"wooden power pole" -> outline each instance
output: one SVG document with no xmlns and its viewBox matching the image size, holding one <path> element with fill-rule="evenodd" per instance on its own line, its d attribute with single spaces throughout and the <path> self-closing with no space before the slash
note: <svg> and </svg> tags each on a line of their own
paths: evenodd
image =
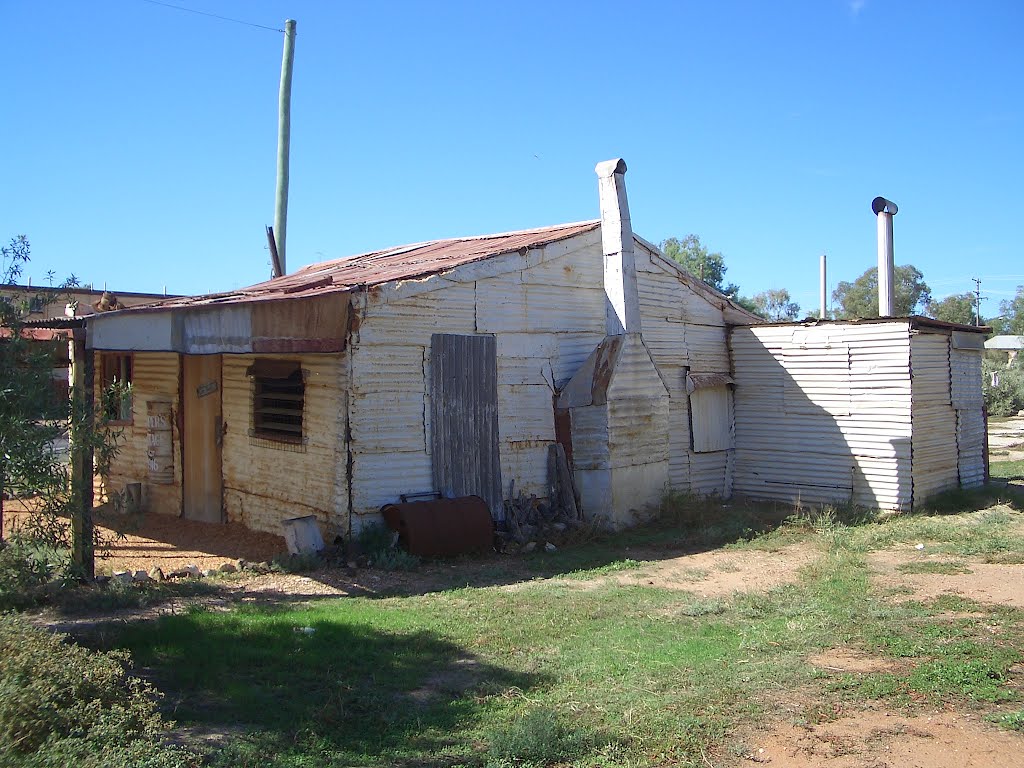
<svg viewBox="0 0 1024 768">
<path fill-rule="evenodd" d="M 284 44 L 279 95 L 279 121 L 277 163 L 277 176 L 274 223 L 273 229 L 277 253 L 277 263 L 274 267 L 276 277 L 286 273 L 286 242 L 289 175 L 290 117 L 291 90 L 296 22 L 290 19 L 285 22 Z"/>
</svg>

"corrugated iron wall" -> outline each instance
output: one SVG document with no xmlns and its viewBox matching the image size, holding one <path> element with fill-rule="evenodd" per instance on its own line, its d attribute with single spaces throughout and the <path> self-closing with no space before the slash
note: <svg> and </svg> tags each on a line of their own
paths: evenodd
<svg viewBox="0 0 1024 768">
<path fill-rule="evenodd" d="M 981 350 L 972 348 L 964 349 L 957 348 L 955 333 L 950 353 L 951 379 L 951 400 L 957 416 L 956 436 L 957 440 L 959 481 L 964 488 L 976 487 L 985 483 L 985 422 L 983 410 Z"/>
<path fill-rule="evenodd" d="M 396 290 L 372 289 L 358 308 L 351 346 L 352 509 L 358 514 L 376 513 L 383 504 L 396 502 L 400 493 L 433 490 L 430 449 L 430 346 L 432 333 L 494 334 L 497 340 L 499 439 L 504 494 L 514 479 L 517 492 L 547 496 L 547 446 L 555 440 L 553 397 L 604 338 L 606 305 L 600 232 L 593 232 L 509 259 L 513 267 L 497 268 L 503 257 L 459 268 L 460 283 L 443 276 L 403 284 Z M 646 247 L 636 248 L 644 338 L 671 395 L 664 418 L 668 419 L 670 483 L 689 491 L 727 495 L 731 484 L 729 451 L 700 455 L 698 473 L 690 473 L 691 451 L 685 372 L 730 373 L 722 311 L 689 289 L 671 267 L 662 266 Z M 600 459 L 585 448 L 573 460 L 581 467 Z M 607 455 L 608 432 L 604 426 L 602 452 Z M 573 445 L 582 437 L 574 426 Z"/>
<path fill-rule="evenodd" d="M 694 453 L 691 436 L 690 399 L 686 389 L 686 373 L 730 373 L 731 369 L 726 339 L 726 329 L 722 311 L 691 290 L 670 265 L 665 265 L 661 257 L 639 242 L 635 250 L 644 340 L 661 374 L 669 393 L 669 485 L 676 489 L 702 495 L 718 494 L 726 498 L 732 491 L 732 449 L 709 453 Z"/>
<path fill-rule="evenodd" d="M 369 291 L 351 340 L 352 509 L 358 514 L 375 514 L 383 504 L 397 502 L 399 494 L 434 491 L 429 437 L 431 433 L 431 338 L 433 334 L 494 334 L 497 345 L 497 387 L 501 473 L 505 494 L 514 479 L 516 492 L 547 496 L 547 446 L 555 440 L 553 398 L 556 387 L 566 382 L 604 336 L 603 260 L 599 231 L 542 248 L 515 262 L 518 268 L 495 271 L 494 259 L 460 270 L 464 283 L 435 276 L 402 292 Z"/>
<path fill-rule="evenodd" d="M 249 528 L 281 534 L 280 520 L 314 514 L 328 535 L 348 532 L 345 433 L 347 368 L 343 353 L 295 355 L 224 355 L 222 387 L 225 430 L 223 449 L 224 502 L 228 521 L 240 521 Z M 305 376 L 302 443 L 298 445 L 256 437 L 252 432 L 252 381 L 246 370 L 258 359 L 298 360 Z"/>
<path fill-rule="evenodd" d="M 874 508 L 907 509 L 911 500 L 911 394 L 909 373 L 910 337 L 907 322 L 854 325 L 741 327 L 732 331 L 731 342 L 735 373 L 735 492 L 755 498 L 775 499 L 789 503 L 854 503 Z"/>
<path fill-rule="evenodd" d="M 951 399 L 950 338 L 947 333 L 917 332 L 911 338 L 911 363 L 913 410 L 913 496 L 915 505 L 923 502 L 930 496 L 958 485 L 957 420 Z"/>
<path fill-rule="evenodd" d="M 171 404 L 172 413 L 177 415 L 179 407 L 179 356 L 174 353 L 154 353 L 138 352 L 133 354 L 132 409 L 132 424 L 113 427 L 114 431 L 121 430 L 123 438 L 119 443 L 119 450 L 111 465 L 111 473 L 97 490 L 97 500 L 104 499 L 106 491 L 122 493 L 126 484 L 132 482 L 143 483 L 143 508 L 154 513 L 179 515 L 181 511 L 181 469 L 180 438 L 176 419 L 171 419 L 171 453 L 173 466 L 170 483 L 165 482 L 167 473 L 162 472 L 161 482 L 153 482 L 150 476 L 147 452 L 149 441 L 147 402 L 154 401 Z M 100 393 L 102 386 L 102 353 L 96 353 L 95 392 Z"/>
</svg>

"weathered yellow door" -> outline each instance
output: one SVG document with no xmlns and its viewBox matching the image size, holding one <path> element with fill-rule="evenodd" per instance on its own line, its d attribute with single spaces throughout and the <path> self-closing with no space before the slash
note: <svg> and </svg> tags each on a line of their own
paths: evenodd
<svg viewBox="0 0 1024 768">
<path fill-rule="evenodd" d="M 182 401 L 183 419 L 182 442 L 183 470 L 183 517 L 193 520 L 219 523 L 223 521 L 221 444 L 222 440 L 221 381 L 222 360 L 220 355 L 182 355 Z"/>
</svg>

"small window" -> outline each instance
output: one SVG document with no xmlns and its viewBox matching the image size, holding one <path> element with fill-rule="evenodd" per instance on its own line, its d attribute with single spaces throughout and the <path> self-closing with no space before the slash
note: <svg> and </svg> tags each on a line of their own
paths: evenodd
<svg viewBox="0 0 1024 768">
<path fill-rule="evenodd" d="M 102 357 L 102 386 L 101 403 L 105 418 L 112 422 L 132 423 L 132 402 L 133 356 L 128 354 L 105 353 Z"/>
<path fill-rule="evenodd" d="M 692 451 L 696 453 L 703 453 L 727 450 L 733 447 L 731 376 L 723 374 L 687 374 L 687 387 L 689 394 Z"/>
<path fill-rule="evenodd" d="M 248 369 L 253 381 L 253 436 L 278 441 L 300 443 L 303 437 L 304 377 L 299 363 L 291 361 L 258 360 Z"/>
</svg>

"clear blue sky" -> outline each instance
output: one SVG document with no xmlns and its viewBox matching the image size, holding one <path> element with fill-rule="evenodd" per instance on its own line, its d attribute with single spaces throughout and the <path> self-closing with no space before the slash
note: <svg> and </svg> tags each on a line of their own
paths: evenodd
<svg viewBox="0 0 1024 768">
<path fill-rule="evenodd" d="M 624 156 L 634 230 L 652 242 L 693 232 L 726 257 L 728 276 L 747 294 L 785 286 L 807 311 L 817 308 L 819 254 L 830 255 L 830 284 L 854 278 L 875 263 L 875 225 L 869 202 L 878 194 L 896 201 L 895 260 L 921 268 L 936 297 L 974 289 L 970 277 L 981 277 L 987 316 L 1024 281 L 1024 2 L 817 0 L 798 2 L 285 2 L 277 0 L 166 0 L 193 9 L 276 28 L 296 18 L 288 268 L 401 243 L 525 228 L 598 217 L 595 162 Z M 48 269 L 111 289 L 192 293 L 232 289 L 269 276 L 264 226 L 273 222 L 277 103 L 282 34 L 136 0 L 5 0 L 0 7 L 5 33 L 2 218 L 1 239 L 26 233 L 34 246 L 30 273 L 38 284 Z"/>
</svg>

